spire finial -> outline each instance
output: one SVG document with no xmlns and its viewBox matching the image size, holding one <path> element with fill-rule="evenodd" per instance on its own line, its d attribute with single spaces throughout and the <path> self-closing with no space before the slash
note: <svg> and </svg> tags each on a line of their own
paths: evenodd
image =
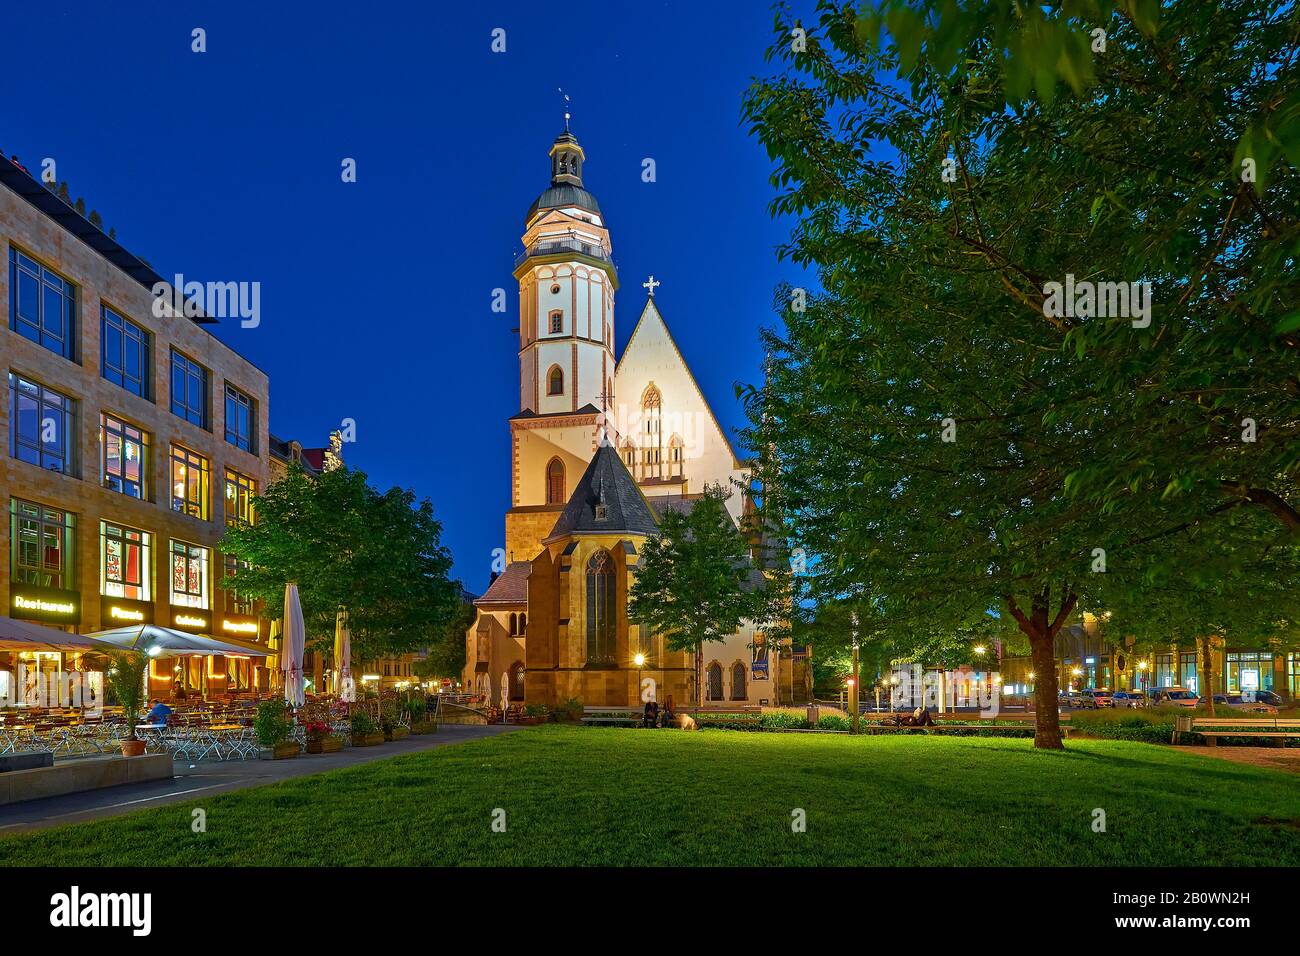
<svg viewBox="0 0 1300 956">
<path fill-rule="evenodd" d="M 648 282 L 642 283 L 643 287 L 649 289 L 649 297 L 653 298 L 657 287 L 663 283 L 655 280 L 655 279 L 652 273 L 648 278 Z"/>
<path fill-rule="evenodd" d="M 570 111 L 569 107 L 570 99 L 569 95 L 563 91 L 562 87 L 557 87 L 557 91 L 562 95 L 565 105 L 564 114 L 565 128 L 565 132 L 570 132 Z"/>
</svg>

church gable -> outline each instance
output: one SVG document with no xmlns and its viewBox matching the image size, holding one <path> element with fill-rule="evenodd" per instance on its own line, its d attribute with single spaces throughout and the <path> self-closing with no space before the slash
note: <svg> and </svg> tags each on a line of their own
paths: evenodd
<svg viewBox="0 0 1300 956">
<path fill-rule="evenodd" d="M 647 494 L 698 494 L 706 484 L 720 484 L 730 489 L 732 480 L 743 477 L 748 471 L 738 460 L 733 448 L 670 333 L 653 297 L 647 303 L 615 370 L 615 404 L 611 412 L 622 456 Z M 733 495 L 728 508 L 738 518 L 742 505 L 739 495 Z"/>
</svg>

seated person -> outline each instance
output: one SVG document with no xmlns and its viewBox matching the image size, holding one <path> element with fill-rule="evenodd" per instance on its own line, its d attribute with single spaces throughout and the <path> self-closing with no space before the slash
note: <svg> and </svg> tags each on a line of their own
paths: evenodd
<svg viewBox="0 0 1300 956">
<path fill-rule="evenodd" d="M 912 726 L 934 726 L 935 724 L 932 716 L 928 710 L 919 706 L 912 716 Z"/>
<path fill-rule="evenodd" d="M 146 715 L 145 722 L 149 724 L 165 725 L 172 713 L 172 709 L 165 704 L 159 699 L 154 698 L 151 702 L 151 708 Z"/>
<path fill-rule="evenodd" d="M 676 718 L 673 697 L 669 695 L 661 712 L 661 725 L 665 727 L 673 726 Z"/>
<path fill-rule="evenodd" d="M 652 728 L 657 726 L 660 712 L 656 701 L 651 700 L 646 703 L 644 711 L 643 726 Z"/>
</svg>

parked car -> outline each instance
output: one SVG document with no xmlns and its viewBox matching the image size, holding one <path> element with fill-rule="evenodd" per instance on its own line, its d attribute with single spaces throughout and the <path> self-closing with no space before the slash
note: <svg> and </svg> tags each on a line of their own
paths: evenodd
<svg viewBox="0 0 1300 956">
<path fill-rule="evenodd" d="M 1146 706 L 1147 702 L 1145 692 L 1138 690 L 1118 691 L 1111 698 L 1110 706 L 1114 708 L 1127 708 L 1134 709 Z"/>
<path fill-rule="evenodd" d="M 1244 692 L 1243 697 L 1249 698 L 1252 694 L 1256 702 L 1261 702 L 1275 707 L 1279 707 L 1283 706 L 1284 702 L 1281 696 L 1272 691 L 1262 690 L 1257 690 L 1253 692 Z"/>
<path fill-rule="evenodd" d="M 1097 709 L 1111 706 L 1113 695 L 1111 691 L 1107 689 L 1087 689 L 1082 691 L 1083 707 Z"/>
<path fill-rule="evenodd" d="M 1249 713 L 1275 715 L 1279 712 L 1276 706 L 1260 700 L 1246 700 L 1242 694 L 1233 694 L 1227 695 L 1215 694 L 1214 699 L 1216 706 L 1225 706 L 1231 709 Z"/>
<path fill-rule="evenodd" d="M 1200 700 L 1199 696 L 1184 687 L 1174 686 L 1159 688 L 1155 693 L 1153 700 L 1154 706 L 1170 706 L 1194 709 L 1199 705 Z"/>
<path fill-rule="evenodd" d="M 1060 703 L 1064 706 L 1075 708 L 1083 708 L 1093 706 L 1091 699 L 1086 696 L 1084 691 L 1074 690 L 1066 690 L 1059 693 L 1060 699 Z"/>
</svg>

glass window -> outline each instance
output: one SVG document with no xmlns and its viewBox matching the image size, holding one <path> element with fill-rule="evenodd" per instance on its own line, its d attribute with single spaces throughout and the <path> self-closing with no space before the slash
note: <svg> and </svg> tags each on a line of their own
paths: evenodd
<svg viewBox="0 0 1300 956">
<path fill-rule="evenodd" d="M 553 334 L 557 334 L 563 332 L 563 313 L 560 311 L 552 311 L 549 317 L 549 331 Z"/>
<path fill-rule="evenodd" d="M 152 591 L 151 537 L 149 533 L 101 521 L 101 595 L 144 601 L 150 600 Z"/>
<path fill-rule="evenodd" d="M 252 598 L 230 587 L 222 586 L 224 612 L 228 614 L 247 615 L 251 616 L 254 612 L 254 603 Z M 223 558 L 224 575 L 226 579 L 233 577 L 238 569 L 248 567 L 247 563 L 241 561 L 232 555 L 226 554 Z"/>
<path fill-rule="evenodd" d="M 587 590 L 586 629 L 588 663 L 609 663 L 614 661 L 616 627 L 616 589 L 614 561 L 606 550 L 595 552 L 588 564 L 586 579 Z"/>
<path fill-rule="evenodd" d="M 226 469 L 224 475 L 225 524 L 233 526 L 252 524 L 254 519 L 253 500 L 256 494 L 256 481 L 252 478 L 231 469 Z"/>
<path fill-rule="evenodd" d="M 104 378 L 143 398 L 150 398 L 151 337 L 149 332 L 104 305 L 101 310 L 101 373 Z"/>
<path fill-rule="evenodd" d="M 1233 694 L 1255 691 L 1273 691 L 1274 675 L 1273 654 L 1269 650 L 1260 652 L 1234 652 L 1226 654 L 1227 684 L 1227 693 Z"/>
<path fill-rule="evenodd" d="M 551 368 L 548 374 L 548 395 L 562 395 L 564 391 L 564 375 L 562 369 L 557 365 Z"/>
<path fill-rule="evenodd" d="M 9 379 L 11 394 L 10 425 L 12 457 L 48 470 L 71 475 L 74 471 L 74 400 L 60 393 L 10 372 Z"/>
<path fill-rule="evenodd" d="M 209 375 L 208 370 L 174 349 L 171 354 L 171 411 L 176 415 L 202 428 L 209 429 Z"/>
<path fill-rule="evenodd" d="M 171 449 L 172 510 L 180 512 L 205 520 L 210 517 L 209 508 L 210 464 L 207 458 L 182 446 L 172 444 Z"/>
<path fill-rule="evenodd" d="M 74 361 L 75 291 L 71 283 L 60 275 L 47 268 L 10 246 L 10 314 L 12 330 L 47 349 Z"/>
<path fill-rule="evenodd" d="M 101 414 L 101 461 L 102 479 L 105 486 L 120 493 L 143 500 L 148 498 L 149 452 L 149 437 L 146 432 L 108 414 Z"/>
<path fill-rule="evenodd" d="M 173 539 L 170 546 L 171 571 L 170 580 L 170 603 L 174 606 L 182 606 L 208 610 L 209 576 L 209 549 Z"/>
<path fill-rule="evenodd" d="M 246 451 L 256 453 L 256 404 L 252 398 L 227 383 L 225 387 L 225 438 L 227 442 Z"/>
<path fill-rule="evenodd" d="M 11 499 L 11 578 L 16 583 L 71 590 L 75 587 L 75 516 L 68 512 L 17 499 Z"/>
</svg>

